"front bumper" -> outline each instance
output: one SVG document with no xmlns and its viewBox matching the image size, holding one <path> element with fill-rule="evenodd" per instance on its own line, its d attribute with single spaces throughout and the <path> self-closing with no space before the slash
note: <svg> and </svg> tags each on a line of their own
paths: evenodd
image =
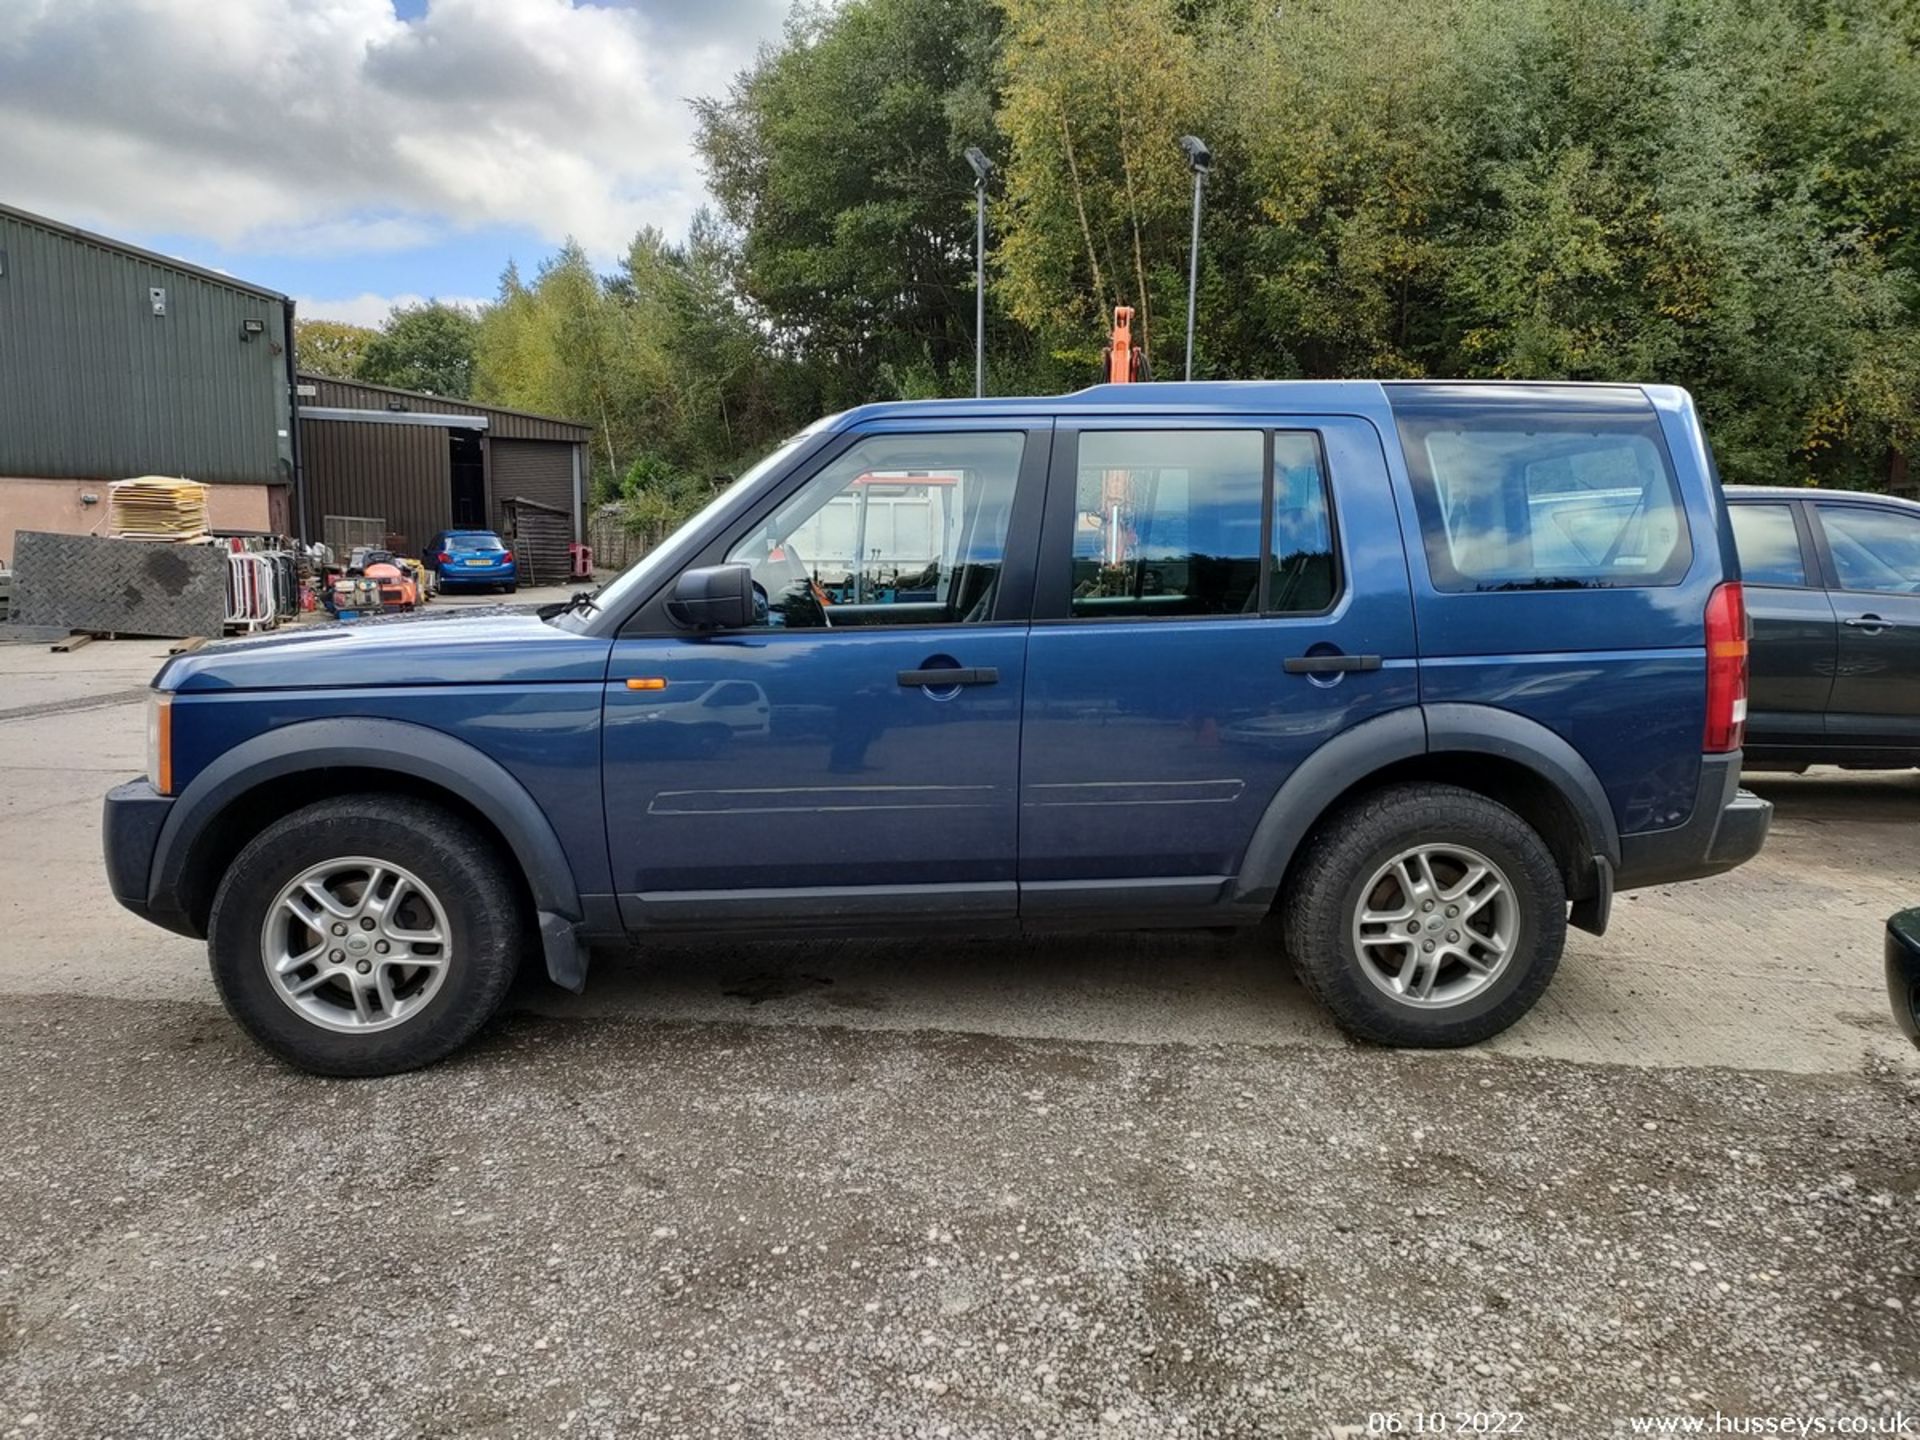
<svg viewBox="0 0 1920 1440">
<path fill-rule="evenodd" d="M 1703 756 L 1694 809 L 1686 823 L 1669 829 L 1621 836 L 1621 864 L 1615 878 L 1616 890 L 1680 882 L 1723 873 L 1751 859 L 1762 849 L 1774 811 L 1771 802 L 1739 787 L 1741 756 L 1736 754 Z"/>
<path fill-rule="evenodd" d="M 1885 945 L 1885 968 L 1890 1001 L 1896 1022 L 1911 1041 L 1920 1047 L 1920 908 L 1899 912 L 1887 921 Z"/>
<path fill-rule="evenodd" d="M 105 797 L 103 817 L 103 846 L 110 891 L 121 905 L 143 918 L 181 934 L 201 938 L 189 918 L 166 898 L 151 895 L 152 863 L 163 827 L 174 803 L 171 798 L 159 794 L 145 777 L 116 786 Z"/>
</svg>

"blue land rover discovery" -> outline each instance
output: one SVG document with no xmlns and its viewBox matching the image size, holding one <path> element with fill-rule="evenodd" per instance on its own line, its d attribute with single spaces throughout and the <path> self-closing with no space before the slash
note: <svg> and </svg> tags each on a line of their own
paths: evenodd
<svg viewBox="0 0 1920 1440">
<path fill-rule="evenodd" d="M 488 1021 L 527 954 L 568 988 L 584 983 L 590 944 L 688 932 L 825 933 L 1277 924 L 1278 944 L 1347 1032 L 1388 1045 L 1457 1046 L 1495 1035 L 1525 1013 L 1550 982 L 1569 924 L 1602 933 L 1616 890 L 1712 875 L 1757 853 L 1771 807 L 1738 788 L 1748 634 L 1727 515 L 1691 399 L 1677 388 L 1610 385 L 1297 382 L 1103 386 L 1062 398 L 871 405 L 822 421 L 788 441 L 616 582 L 557 611 L 340 626 L 215 646 L 171 660 L 153 684 L 150 773 L 107 797 L 104 839 L 113 894 L 136 913 L 209 944 L 214 981 L 235 1018 L 276 1055 L 324 1074 L 388 1073 L 444 1057 Z"/>
</svg>

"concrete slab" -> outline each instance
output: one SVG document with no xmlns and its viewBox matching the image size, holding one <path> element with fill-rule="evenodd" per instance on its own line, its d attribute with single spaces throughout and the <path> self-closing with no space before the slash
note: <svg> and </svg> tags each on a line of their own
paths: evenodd
<svg viewBox="0 0 1920 1440">
<path fill-rule="evenodd" d="M 128 699 L 131 691 L 144 691 L 167 658 L 170 640 L 97 640 L 67 654 L 53 654 L 46 643 L 38 641 L 0 644 L 0 716 L 77 702 L 92 702 L 103 698 Z"/>
</svg>

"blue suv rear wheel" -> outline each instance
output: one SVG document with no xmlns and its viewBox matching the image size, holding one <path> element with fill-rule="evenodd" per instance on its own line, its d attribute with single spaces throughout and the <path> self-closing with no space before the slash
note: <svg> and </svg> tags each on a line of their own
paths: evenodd
<svg viewBox="0 0 1920 1440">
<path fill-rule="evenodd" d="M 1385 787 L 1344 808 L 1321 826 L 1292 878 L 1283 905 L 1284 942 L 1302 979 L 1351 1036 L 1381 1044 L 1445 1049 L 1479 1042 L 1508 1028 L 1531 1008 L 1552 978 L 1564 946 L 1567 901 L 1559 866 L 1541 837 L 1514 812 L 1480 794 L 1450 785 L 1423 783 Z"/>
</svg>

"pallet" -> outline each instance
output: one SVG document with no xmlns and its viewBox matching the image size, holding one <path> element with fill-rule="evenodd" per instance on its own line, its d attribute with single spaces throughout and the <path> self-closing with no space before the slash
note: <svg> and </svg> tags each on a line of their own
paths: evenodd
<svg viewBox="0 0 1920 1440">
<path fill-rule="evenodd" d="M 207 638 L 203 636 L 193 636 L 184 638 L 175 642 L 168 648 L 167 655 L 173 656 L 198 650 L 207 643 Z"/>
<path fill-rule="evenodd" d="M 52 644 L 50 648 L 51 653 L 68 653 L 90 644 L 97 637 L 91 632 L 74 632 L 62 640 Z"/>
</svg>

